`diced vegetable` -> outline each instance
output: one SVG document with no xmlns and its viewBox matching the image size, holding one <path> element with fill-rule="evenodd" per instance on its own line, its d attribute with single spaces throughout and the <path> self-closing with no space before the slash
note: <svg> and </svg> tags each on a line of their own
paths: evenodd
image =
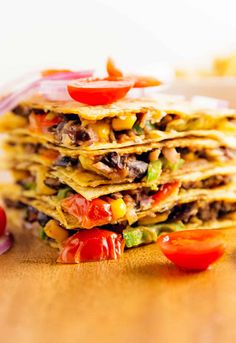
<svg viewBox="0 0 236 343">
<path fill-rule="evenodd" d="M 149 163 L 148 167 L 147 178 L 147 182 L 150 183 L 157 180 L 160 176 L 162 171 L 162 162 L 159 160 L 155 161 L 153 161 Z"/>
<path fill-rule="evenodd" d="M 44 231 L 47 236 L 51 238 L 57 240 L 55 241 L 61 242 L 68 238 L 69 234 L 67 230 L 61 227 L 55 220 L 51 219 L 52 220 L 49 220 L 44 228 Z"/>
<path fill-rule="evenodd" d="M 152 123 L 150 122 L 152 121 L 147 121 L 145 125 L 145 128 L 149 131 L 155 130 L 156 128 L 154 124 Z"/>
<path fill-rule="evenodd" d="M 114 118 L 112 121 L 112 127 L 115 131 L 119 131 L 132 129 L 133 126 L 137 119 L 136 115 L 129 115 L 125 116 L 121 116 L 118 118 Z"/>
<path fill-rule="evenodd" d="M 34 190 L 36 187 L 36 183 L 34 182 L 24 182 L 23 185 L 24 189 L 27 190 Z"/>
<path fill-rule="evenodd" d="M 70 188 L 66 187 L 67 188 L 60 189 L 57 194 L 57 196 L 58 200 L 62 200 L 62 199 L 66 198 L 67 195 L 70 190 Z"/>
<path fill-rule="evenodd" d="M 112 221 L 112 216 L 111 205 L 107 202 L 101 199 L 97 198 L 90 201 L 86 200 L 85 198 L 78 194 L 76 194 L 62 200 L 61 204 L 63 209 L 73 216 L 77 218 L 80 226 L 83 228 L 91 228 L 97 226 L 105 225 Z"/>
<path fill-rule="evenodd" d="M 77 263 L 91 261 L 97 261 L 113 259 L 118 259 L 122 254 L 124 250 L 124 240 L 122 239 L 122 235 L 109 231 L 96 228 L 89 230 L 81 230 L 76 233 L 66 240 L 63 244 L 61 252 L 59 257 L 57 261 L 63 263 Z"/>
<path fill-rule="evenodd" d="M 139 123 L 135 123 L 133 127 L 134 132 L 138 135 L 142 135 L 144 132 L 144 130 L 140 127 Z"/>
<path fill-rule="evenodd" d="M 125 244 L 127 248 L 138 246 L 142 244 L 146 244 L 154 242 L 156 242 L 159 234 L 160 235 L 161 232 L 167 232 L 172 231 L 183 230 L 184 229 L 184 225 L 180 222 L 175 222 L 177 223 L 167 223 L 154 225 L 144 226 L 139 226 L 135 228 L 130 227 L 126 228 L 123 232 L 123 236 L 125 240 Z"/>
<path fill-rule="evenodd" d="M 45 114 L 37 114 L 31 113 L 29 117 L 29 121 L 30 123 L 29 127 L 31 131 L 41 133 L 48 133 L 48 129 L 53 126 L 58 124 L 61 120 L 61 118 L 57 116 L 53 116 L 53 118 L 49 117 Z"/>
<path fill-rule="evenodd" d="M 179 189 L 180 183 L 177 181 L 174 182 L 165 184 L 161 186 L 159 191 L 155 194 L 152 197 L 154 201 L 153 206 L 154 207 L 158 205 L 158 204 L 166 199 L 170 196 L 174 194 Z"/>
<path fill-rule="evenodd" d="M 96 134 L 100 141 L 106 142 L 109 141 L 110 129 L 110 125 L 107 123 L 103 121 L 101 121 L 94 124 L 89 125 Z"/>
<path fill-rule="evenodd" d="M 166 159 L 167 158 L 163 158 L 161 159 L 163 164 L 163 169 L 168 169 L 172 172 L 176 171 L 182 167 L 185 162 L 185 160 L 180 158 L 176 163 L 173 163 Z"/>
<path fill-rule="evenodd" d="M 112 214 L 114 220 L 116 220 L 125 216 L 127 209 L 126 205 L 123 199 L 120 198 L 120 199 L 113 200 L 110 202 Z"/>
<path fill-rule="evenodd" d="M 47 237 L 46 233 L 44 232 L 44 228 L 41 228 L 39 234 L 40 239 L 45 240 Z"/>
</svg>

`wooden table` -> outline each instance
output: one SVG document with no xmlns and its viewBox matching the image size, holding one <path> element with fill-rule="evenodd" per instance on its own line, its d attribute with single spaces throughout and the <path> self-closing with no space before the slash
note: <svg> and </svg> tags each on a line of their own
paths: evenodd
<svg viewBox="0 0 236 343">
<path fill-rule="evenodd" d="M 113 342 L 142 342 L 209 343 L 236 342 L 236 229 L 227 230 L 227 236 L 232 242 L 228 244 L 227 254 L 209 271 L 198 273 L 184 273 L 168 263 L 160 253 L 156 244 L 128 251 L 120 261 L 112 261 L 97 263 L 87 263 L 79 265 L 59 265 L 55 263 L 56 252 L 26 232 L 19 232 L 15 235 L 16 241 L 13 249 L 0 257 L 0 328 L 1 342 L 33 343 L 44 342 Z"/>
</svg>

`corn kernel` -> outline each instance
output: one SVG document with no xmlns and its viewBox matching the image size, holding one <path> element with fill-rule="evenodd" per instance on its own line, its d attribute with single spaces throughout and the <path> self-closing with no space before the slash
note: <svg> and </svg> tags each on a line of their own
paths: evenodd
<svg viewBox="0 0 236 343">
<path fill-rule="evenodd" d="M 124 217 L 125 213 L 126 215 L 127 208 L 125 203 L 122 198 L 114 200 L 113 200 L 110 202 L 111 208 L 113 219 L 117 220 L 118 219 Z"/>
<path fill-rule="evenodd" d="M 127 116 L 121 116 L 118 118 L 114 118 L 112 121 L 112 126 L 115 131 L 117 131 L 128 130 L 132 128 L 137 119 L 136 115 L 131 115 Z"/>
<path fill-rule="evenodd" d="M 44 229 L 45 232 L 47 236 L 54 239 L 59 242 L 61 242 L 65 240 L 69 235 L 68 231 L 64 229 L 54 220 L 49 220 Z"/>
<path fill-rule="evenodd" d="M 105 142 L 109 141 L 110 129 L 110 125 L 108 123 L 104 122 L 100 121 L 102 122 L 98 122 L 94 124 L 92 124 L 90 125 L 92 129 L 96 134 L 98 136 L 99 140 Z"/>
</svg>

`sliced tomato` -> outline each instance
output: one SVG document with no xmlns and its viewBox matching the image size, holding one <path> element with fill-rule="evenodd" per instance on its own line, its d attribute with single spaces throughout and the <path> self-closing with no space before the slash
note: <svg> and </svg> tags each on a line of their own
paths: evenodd
<svg viewBox="0 0 236 343">
<path fill-rule="evenodd" d="M 122 254 L 124 250 L 124 241 L 122 235 L 109 231 L 96 228 L 88 230 L 81 230 L 66 240 L 63 244 L 63 246 L 58 259 L 58 262 L 65 263 L 75 263 L 91 261 L 98 261 L 112 259 L 118 259 Z"/>
<path fill-rule="evenodd" d="M 112 221 L 112 214 L 111 207 L 109 203 L 103 200 L 98 198 L 90 201 L 86 200 L 85 198 L 78 194 L 76 194 L 64 199 L 62 202 L 62 206 L 65 211 L 77 218 L 82 228 L 91 228 L 95 226 L 99 226 L 107 224 Z"/>
<path fill-rule="evenodd" d="M 165 184 L 161 186 L 159 191 L 156 194 L 152 195 L 153 201 L 154 199 L 153 206 L 156 206 L 161 202 L 166 199 L 175 192 L 176 192 L 180 185 L 181 184 L 177 181 L 174 182 Z"/>
<path fill-rule="evenodd" d="M 112 58 L 108 58 L 106 66 L 107 72 L 109 76 L 114 77 L 123 77 L 123 75 L 122 71 L 117 68 L 115 64 L 113 59 Z"/>
<path fill-rule="evenodd" d="M 49 128 L 60 123 L 61 119 L 60 117 L 56 116 L 50 118 L 50 116 L 46 114 L 39 114 L 31 113 L 29 117 L 29 121 L 30 125 L 29 126 L 30 130 L 34 132 L 47 133 Z"/>
<path fill-rule="evenodd" d="M 164 234 L 159 237 L 158 242 L 160 248 L 166 257 L 179 267 L 185 270 L 199 271 L 207 269 L 210 265 L 220 258 L 224 254 L 225 248 L 225 243 L 224 236 L 221 231 L 217 230 L 209 230 L 199 229 L 197 230 L 190 230 L 168 233 Z"/>
<path fill-rule="evenodd" d="M 5 211 L 1 206 L 0 208 L 0 236 L 1 236 L 5 233 L 6 229 L 7 219 Z"/>
<path fill-rule="evenodd" d="M 127 93 L 133 86 L 134 82 L 131 80 L 127 80 L 123 79 L 119 80 L 94 79 L 93 79 L 85 79 L 79 80 L 73 82 L 67 86 L 68 91 L 71 97 L 75 100 L 82 103 L 90 105 L 104 105 L 112 103 L 124 97 Z"/>
</svg>

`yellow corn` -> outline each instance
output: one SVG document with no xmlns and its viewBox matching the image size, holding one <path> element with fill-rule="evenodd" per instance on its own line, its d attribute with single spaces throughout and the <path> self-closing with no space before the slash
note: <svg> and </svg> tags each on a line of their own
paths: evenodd
<svg viewBox="0 0 236 343">
<path fill-rule="evenodd" d="M 44 229 L 45 232 L 47 236 L 54 239 L 59 242 L 61 242 L 65 240 L 69 236 L 68 231 L 62 228 L 56 221 L 52 219 L 53 220 L 49 220 Z"/>
<path fill-rule="evenodd" d="M 114 118 L 112 121 L 112 126 L 115 131 L 128 130 L 132 128 L 137 119 L 136 115 L 130 115 L 128 116 L 121 116 L 118 118 Z"/>
<path fill-rule="evenodd" d="M 100 121 L 102 122 L 98 122 L 94 124 L 92 124 L 90 125 L 92 129 L 96 134 L 98 136 L 99 140 L 105 142 L 109 141 L 110 129 L 110 127 L 108 123 L 104 122 Z"/>
<path fill-rule="evenodd" d="M 125 216 L 127 210 L 125 202 L 121 198 L 119 199 L 113 200 L 110 202 L 112 214 L 114 220 L 116 220 L 120 218 L 124 217 L 124 214 Z"/>
</svg>

